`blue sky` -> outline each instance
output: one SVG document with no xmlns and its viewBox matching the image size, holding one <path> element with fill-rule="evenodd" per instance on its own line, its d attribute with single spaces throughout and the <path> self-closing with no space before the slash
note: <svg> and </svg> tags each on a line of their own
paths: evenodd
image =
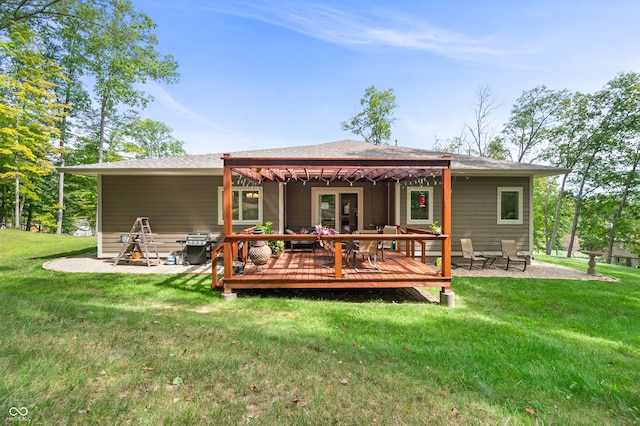
<svg viewBox="0 0 640 426">
<path fill-rule="evenodd" d="M 545 84 L 548 88 L 587 92 L 597 91 L 620 72 L 640 71 L 640 4 L 637 0 L 583 1 L 544 0 L 534 1 L 378 1 L 233 0 L 133 0 L 134 6 L 155 20 L 160 53 L 174 55 L 180 66 L 180 83 L 172 85 L 148 84 L 146 89 L 156 100 L 142 115 L 168 124 L 190 154 L 231 152 L 239 150 L 314 144 L 358 137 L 340 129 L 340 123 L 360 110 L 359 102 L 366 88 L 374 84 L 378 90 L 393 89 L 398 106 L 392 136 L 402 146 L 432 149 L 436 137 L 444 139 L 462 135 L 465 125 L 473 122 L 473 107 L 479 87 L 489 86 L 499 107 L 492 116 L 498 129 L 523 91 Z"/>
</svg>

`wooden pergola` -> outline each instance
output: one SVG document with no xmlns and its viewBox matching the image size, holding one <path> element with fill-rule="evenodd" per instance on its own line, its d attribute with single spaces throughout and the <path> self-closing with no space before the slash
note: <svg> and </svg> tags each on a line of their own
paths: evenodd
<svg viewBox="0 0 640 426">
<path fill-rule="evenodd" d="M 284 157 L 278 158 L 234 157 L 226 153 L 222 158 L 224 163 L 223 178 L 223 249 L 225 253 L 237 253 L 238 243 L 259 240 L 311 240 L 318 237 L 311 235 L 299 235 L 281 234 L 264 235 L 238 234 L 233 232 L 232 203 L 233 175 L 241 176 L 258 184 L 265 182 L 293 183 L 314 180 L 325 182 L 347 182 L 351 185 L 360 183 L 397 182 L 411 182 L 430 176 L 440 176 L 442 181 L 442 194 L 441 235 L 436 235 L 417 229 L 411 229 L 385 238 L 405 243 L 406 255 L 401 259 L 405 262 L 418 262 L 414 259 L 416 242 L 422 245 L 422 262 L 424 268 L 414 265 L 393 274 L 379 274 L 374 277 L 361 276 L 347 277 L 343 272 L 342 243 L 357 240 L 385 239 L 382 235 L 350 234 L 322 235 L 321 240 L 329 240 L 333 243 L 335 256 L 332 273 L 321 277 L 310 274 L 280 273 L 263 273 L 253 277 L 249 274 L 234 277 L 232 265 L 233 255 L 224 255 L 223 295 L 239 288 L 348 288 L 442 286 L 442 294 L 451 292 L 451 158 L 306 158 Z M 424 258 L 424 247 L 427 240 L 435 240 L 441 243 L 442 266 L 438 269 L 426 266 Z M 281 267 L 292 269 L 290 259 L 289 264 Z"/>
</svg>

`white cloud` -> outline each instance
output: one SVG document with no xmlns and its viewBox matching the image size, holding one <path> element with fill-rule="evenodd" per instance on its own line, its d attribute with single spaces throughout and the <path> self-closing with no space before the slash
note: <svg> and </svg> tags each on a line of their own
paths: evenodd
<svg viewBox="0 0 640 426">
<path fill-rule="evenodd" d="M 302 1 L 249 0 L 237 0 L 203 5 L 207 10 L 258 20 L 328 42 L 348 47 L 367 45 L 375 45 L 435 52 L 444 56 L 457 57 L 464 55 L 474 54 L 493 57 L 510 55 L 516 52 L 494 46 L 495 40 L 490 37 L 476 38 L 435 26 L 423 20 L 401 15 L 391 10 L 379 11 L 375 14 L 370 11 L 340 9 L 326 5 Z"/>
<path fill-rule="evenodd" d="M 151 82 L 145 85 L 144 90 L 154 97 L 155 101 L 167 109 L 180 116 L 190 121 L 215 130 L 221 132 L 229 132 L 224 127 L 208 119 L 189 109 L 185 106 L 177 101 L 166 89 L 159 84 L 154 82 Z"/>
</svg>

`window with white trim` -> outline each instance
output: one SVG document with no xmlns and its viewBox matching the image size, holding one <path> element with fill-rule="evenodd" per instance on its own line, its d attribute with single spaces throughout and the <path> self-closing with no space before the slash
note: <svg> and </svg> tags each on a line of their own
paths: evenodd
<svg viewBox="0 0 640 426">
<path fill-rule="evenodd" d="M 260 224 L 264 221 L 262 219 L 263 209 L 263 187 L 257 187 L 249 188 L 243 187 L 232 187 L 232 219 L 234 224 Z M 218 187 L 218 224 L 222 225 L 224 221 L 223 210 L 223 187 Z"/>
<path fill-rule="evenodd" d="M 497 224 L 523 224 L 523 187 L 497 187 Z"/>
<path fill-rule="evenodd" d="M 425 188 L 407 188 L 407 201 L 406 205 L 407 215 L 407 224 L 429 224 L 433 223 L 433 187 L 427 187 Z"/>
</svg>

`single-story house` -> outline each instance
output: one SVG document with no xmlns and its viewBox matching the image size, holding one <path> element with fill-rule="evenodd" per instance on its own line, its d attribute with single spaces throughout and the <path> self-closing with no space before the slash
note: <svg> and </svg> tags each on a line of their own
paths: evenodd
<svg viewBox="0 0 640 426">
<path fill-rule="evenodd" d="M 442 289 L 449 289 L 451 256 L 461 255 L 460 238 L 473 238 L 474 249 L 497 255 L 501 252 L 500 239 L 516 240 L 518 250 L 531 253 L 533 249 L 533 178 L 566 173 L 570 170 L 541 165 L 504 161 L 465 155 L 455 155 L 412 148 L 373 144 L 350 140 L 322 144 L 247 151 L 73 166 L 60 168 L 62 172 L 93 176 L 98 178 L 98 257 L 115 257 L 122 246 L 121 235 L 127 232 L 137 217 L 148 217 L 163 256 L 182 247 L 177 241 L 194 232 L 214 233 L 227 248 L 236 250 L 243 229 L 270 221 L 275 234 L 282 235 L 288 230 L 321 225 L 335 229 L 340 236 L 393 224 L 407 234 L 396 242 L 406 244 L 407 258 L 412 257 L 418 244 L 422 256 L 443 257 L 442 272 L 433 273 L 448 281 Z M 442 226 L 443 237 L 420 237 L 436 222 Z M 230 263 L 225 265 L 225 282 L 242 288 L 238 278 L 231 276 Z M 399 279 L 387 282 L 389 286 L 410 286 L 412 279 Z M 370 278 L 364 286 L 379 286 L 380 279 Z M 319 278 L 313 286 L 326 286 L 328 281 Z M 424 285 L 441 285 L 437 278 Z M 341 263 L 337 262 L 336 273 L 338 279 Z M 223 197 L 225 186 L 232 190 Z M 245 285 L 260 285 L 258 280 Z"/>
<path fill-rule="evenodd" d="M 221 235 L 223 230 L 222 191 L 223 160 L 221 153 L 61 167 L 61 172 L 98 177 L 98 214 L 96 228 L 98 239 L 98 257 L 105 258 L 116 256 L 121 247 L 120 234 L 128 232 L 137 216 L 148 216 L 163 256 L 182 247 L 175 242 L 194 232 L 209 232 Z M 289 227 L 313 226 L 321 223 L 342 231 L 364 230 L 387 224 L 396 224 L 402 227 L 428 228 L 435 220 L 442 224 L 439 176 L 433 175 L 386 182 L 355 178 L 328 182 L 320 179 L 300 180 L 296 182 L 264 182 L 259 184 L 244 177 L 233 178 L 235 200 L 245 200 L 234 214 L 234 230 L 238 230 L 271 220 L 274 231 L 282 233 Z M 476 250 L 493 253 L 500 253 L 500 239 L 516 239 L 518 250 L 533 252 L 533 178 L 567 173 L 568 170 L 542 165 L 513 162 L 456 154 L 451 156 L 452 194 L 452 249 L 454 256 L 461 253 L 459 238 L 472 238 Z M 373 144 L 349 140 L 314 145 L 233 152 L 232 157 L 309 158 L 374 158 L 406 159 L 426 157 L 440 157 L 448 154 L 412 148 Z M 421 198 L 423 207 L 411 207 L 417 202 L 420 206 Z"/>
</svg>

